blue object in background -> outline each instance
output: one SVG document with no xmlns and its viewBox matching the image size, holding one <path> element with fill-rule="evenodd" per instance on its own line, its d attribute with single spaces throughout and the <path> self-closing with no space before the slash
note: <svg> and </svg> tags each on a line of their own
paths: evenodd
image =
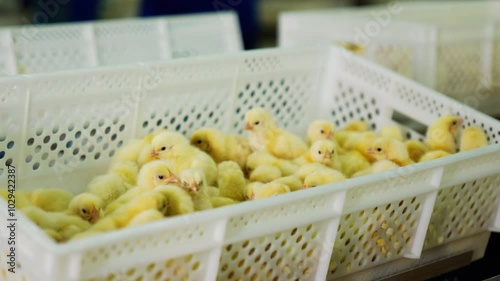
<svg viewBox="0 0 500 281">
<path fill-rule="evenodd" d="M 49 0 L 25 0 L 25 5 L 30 3 L 33 8 L 32 18 L 29 18 L 30 23 L 37 24 L 41 24 L 58 22 L 79 21 L 89 21 L 98 19 L 98 14 L 99 0 L 67 0 L 63 1 Z"/>
<path fill-rule="evenodd" d="M 234 10 L 238 13 L 245 49 L 250 49 L 255 48 L 258 30 L 257 11 L 257 0 L 187 0 L 179 1 L 157 0 L 142 0 L 140 16 L 150 16 L 167 15 L 193 13 L 206 12 L 215 12 L 223 10 Z"/>
</svg>

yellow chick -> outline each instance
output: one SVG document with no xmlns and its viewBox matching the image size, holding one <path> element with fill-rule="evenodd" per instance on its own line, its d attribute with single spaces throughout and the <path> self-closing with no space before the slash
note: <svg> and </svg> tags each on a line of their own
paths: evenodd
<svg viewBox="0 0 500 281">
<path fill-rule="evenodd" d="M 140 194 L 146 191 L 151 190 L 160 185 L 167 185 L 173 183 L 177 183 L 178 179 L 172 171 L 173 167 L 171 162 L 164 160 L 155 160 L 143 166 L 139 172 L 137 183 L 137 186 L 128 190 L 118 198 L 107 205 L 105 210 L 106 214 L 110 214 Z"/>
<path fill-rule="evenodd" d="M 326 120 L 316 120 L 309 124 L 307 135 L 307 143 L 309 146 L 313 143 L 318 140 L 334 140 L 334 135 L 335 125 L 332 123 Z"/>
<path fill-rule="evenodd" d="M 329 168 L 322 164 L 318 163 L 309 163 L 311 164 L 306 164 L 301 166 L 295 173 L 294 176 L 295 176 L 300 180 L 303 182 L 305 180 L 306 176 L 312 173 L 317 170 L 325 169 L 329 169 Z"/>
<path fill-rule="evenodd" d="M 327 140 L 319 140 L 314 142 L 309 150 L 309 154 L 313 162 L 320 163 L 328 167 L 339 170 L 341 169 L 341 164 L 339 159 L 337 147 L 335 143 L 331 141 Z"/>
<path fill-rule="evenodd" d="M 365 122 L 361 120 L 356 120 L 348 123 L 342 128 L 340 129 L 343 131 L 348 131 L 363 132 L 368 131 L 370 126 Z"/>
<path fill-rule="evenodd" d="M 168 200 L 168 207 L 166 216 L 174 216 L 186 214 L 195 212 L 194 204 L 191 195 L 186 190 L 178 186 L 174 185 L 162 185 L 155 188 L 155 190 L 163 194 Z"/>
<path fill-rule="evenodd" d="M 119 228 L 117 224 L 117 223 L 112 216 L 106 216 L 101 219 L 94 224 L 93 224 L 91 228 L 84 232 L 76 235 L 73 237 L 78 237 L 78 239 L 80 239 L 86 237 L 93 236 L 100 233 L 116 230 Z"/>
<path fill-rule="evenodd" d="M 353 145 L 353 149 L 358 151 L 359 152 L 367 159 L 371 162 L 373 162 L 376 160 L 374 156 L 370 153 L 368 151 L 369 147 L 370 148 L 377 137 L 376 133 L 370 132 L 364 132 L 359 134 L 357 138 L 355 138 Z"/>
<path fill-rule="evenodd" d="M 366 151 L 371 154 L 378 160 L 389 160 L 401 166 L 409 165 L 414 163 L 414 161 L 410 159 L 408 152 L 405 145 L 401 141 L 388 137 L 379 137 L 374 141 L 372 146 Z"/>
<path fill-rule="evenodd" d="M 69 215 L 64 213 L 58 212 L 48 212 L 42 209 L 35 206 L 29 206 L 19 210 L 28 218 L 41 228 L 45 230 L 52 230 L 58 232 L 62 236 L 62 240 L 66 240 L 70 238 L 69 236 L 76 234 L 77 232 L 81 232 L 86 230 L 90 228 L 91 224 L 77 216 Z"/>
<path fill-rule="evenodd" d="M 286 185 L 274 182 L 270 182 L 254 189 L 254 191 L 252 200 L 254 200 L 266 198 L 274 196 L 291 192 L 289 187 Z"/>
<path fill-rule="evenodd" d="M 248 184 L 245 189 L 245 195 L 246 199 L 252 200 L 255 196 L 255 192 L 259 190 L 263 185 L 264 187 L 264 183 L 258 182 L 252 182 Z"/>
<path fill-rule="evenodd" d="M 213 208 L 217 208 L 235 204 L 239 202 L 230 198 L 225 197 L 215 196 L 216 197 L 211 197 L 210 200 L 213 207 Z"/>
<path fill-rule="evenodd" d="M 297 177 L 292 175 L 293 176 L 282 177 L 278 179 L 272 181 L 272 182 L 277 183 L 283 184 L 289 187 L 291 191 L 296 191 L 301 189 L 302 185 L 302 181 L 298 178 Z"/>
<path fill-rule="evenodd" d="M 164 215 L 159 211 L 155 209 L 149 209 L 151 210 L 146 210 L 142 212 L 137 215 L 128 223 L 127 227 L 136 226 L 146 224 L 151 222 L 160 220 L 164 218 Z"/>
<path fill-rule="evenodd" d="M 10 199 L 10 201 L 16 201 L 12 203 L 14 203 L 17 209 L 23 208 L 28 206 L 32 206 L 32 204 L 30 200 L 31 195 L 27 192 L 20 190 L 16 189 L 13 194 L 14 195 L 11 195 L 6 187 L 2 187 L 4 188 L 0 188 L 0 197 L 2 197 L 8 204 Z"/>
<path fill-rule="evenodd" d="M 107 173 L 111 173 L 119 175 L 124 181 L 128 186 L 129 187 L 135 186 L 137 183 L 137 178 L 139 170 L 139 168 L 136 162 L 130 161 L 114 161 L 116 162 L 112 163 L 110 168 Z"/>
<path fill-rule="evenodd" d="M 116 210 L 111 216 L 115 223 L 118 228 L 122 228 L 128 225 L 129 222 L 136 216 L 142 212 L 148 210 L 157 210 L 161 213 L 165 215 L 167 214 L 169 201 L 167 199 L 160 191 L 151 190 L 143 193 L 138 196 L 129 202 L 125 205 Z"/>
<path fill-rule="evenodd" d="M 398 168 L 400 167 L 395 163 L 389 160 L 382 160 L 376 162 L 370 167 L 361 171 L 355 173 L 352 177 L 358 177 L 366 175 L 373 174 L 393 169 Z"/>
<path fill-rule="evenodd" d="M 158 159 L 156 155 L 152 153 L 152 151 L 153 149 L 151 144 L 148 144 L 144 146 L 139 155 L 137 161 L 138 167 L 141 168 L 146 164 L 153 161 Z"/>
<path fill-rule="evenodd" d="M 258 166 L 266 164 L 276 166 L 281 172 L 283 176 L 288 176 L 293 174 L 299 167 L 299 165 L 288 160 L 279 159 L 265 151 L 256 151 L 249 155 L 246 165 L 247 174 L 251 174 Z"/>
<path fill-rule="evenodd" d="M 232 199 L 236 201 L 244 201 L 245 197 L 245 192 L 246 180 L 244 176 L 243 172 L 240 167 L 236 162 L 232 161 L 223 161 L 218 166 L 218 175 L 217 184 L 219 188 L 218 191 L 218 196 L 224 197 Z"/>
<path fill-rule="evenodd" d="M 430 126 L 428 127 L 426 135 L 426 143 L 428 147 L 429 151 L 440 150 L 446 151 L 450 153 L 456 153 L 456 145 L 455 140 L 458 133 L 463 123 L 463 119 L 457 116 L 450 115 L 446 115 L 441 117 Z"/>
<path fill-rule="evenodd" d="M 424 143 L 421 142 L 417 140 L 408 140 L 404 143 L 407 149 L 409 156 L 413 161 L 418 162 L 423 155 L 427 152 L 427 148 Z"/>
<path fill-rule="evenodd" d="M 239 164 L 242 169 L 245 168 L 246 161 L 251 152 L 251 147 L 246 139 L 237 135 L 226 134 L 214 128 L 203 128 L 194 132 L 191 136 L 190 141 L 192 145 L 207 153 L 218 163 L 225 161 L 233 161 Z"/>
<path fill-rule="evenodd" d="M 280 169 L 272 165 L 264 164 L 257 167 L 257 168 L 253 170 L 249 177 L 250 181 L 255 181 L 265 183 L 267 183 L 279 178 L 283 176 Z"/>
<path fill-rule="evenodd" d="M 319 169 L 306 176 L 304 180 L 304 185 L 303 183 L 302 189 L 305 189 L 314 187 L 331 183 L 339 182 L 345 180 L 346 178 L 341 172 L 331 169 Z"/>
<path fill-rule="evenodd" d="M 363 170 L 367 169 L 371 167 L 371 163 L 358 151 L 357 150 L 353 150 L 344 154 L 339 156 L 339 157 L 341 164 L 341 171 L 349 178 L 356 173 Z"/>
<path fill-rule="evenodd" d="M 103 200 L 99 197 L 93 194 L 89 193 L 82 193 L 77 195 L 72 199 L 66 212 L 67 214 L 72 215 L 78 216 L 84 220 L 89 222 L 93 224 L 103 216 L 103 210 L 104 204 Z"/>
<path fill-rule="evenodd" d="M 193 201 L 195 211 L 199 211 L 209 209 L 213 208 L 212 207 L 209 195 L 207 189 L 208 189 L 203 171 L 197 168 L 184 170 L 179 176 L 180 180 L 183 188 L 187 190 L 191 197 Z"/>
<path fill-rule="evenodd" d="M 404 135 L 402 130 L 400 126 L 396 125 L 389 125 L 384 127 L 380 130 L 379 135 L 383 137 L 390 137 L 400 141 L 404 141 Z"/>
<path fill-rule="evenodd" d="M 152 142 L 153 149 L 151 154 L 160 159 L 172 161 L 174 163 L 177 173 L 179 173 L 186 169 L 195 168 L 201 169 L 205 175 L 208 185 L 215 185 L 217 178 L 217 166 L 214 160 L 206 153 L 190 145 L 187 139 L 183 136 L 179 134 L 177 136 L 169 132 L 165 132 L 156 136 Z"/>
<path fill-rule="evenodd" d="M 472 126 L 465 128 L 462 132 L 460 140 L 460 144 L 459 151 L 463 152 L 483 147 L 488 145 L 487 137 L 483 130 L 481 128 L 473 126 Z"/>
<path fill-rule="evenodd" d="M 123 178 L 118 175 L 113 173 L 102 175 L 94 177 L 89 183 L 86 188 L 87 192 L 91 193 L 97 196 L 103 200 L 105 206 L 126 192 L 129 187 L 129 185 L 125 182 Z"/>
<path fill-rule="evenodd" d="M 165 132 L 167 129 L 159 129 L 145 136 L 141 139 L 135 139 L 131 140 L 125 144 L 122 148 L 117 151 L 112 160 L 113 164 L 115 162 L 129 161 L 136 162 L 138 159 L 141 152 L 145 146 L 151 143 L 153 137 L 160 133 Z"/>
<path fill-rule="evenodd" d="M 248 133 L 250 145 L 254 151 L 264 150 L 279 158 L 292 160 L 306 153 L 308 148 L 305 142 L 299 137 L 289 132 L 280 129 L 276 127 L 271 115 L 264 108 L 254 108 L 245 113 L 245 129 Z"/>
<path fill-rule="evenodd" d="M 54 189 L 37 189 L 32 192 L 30 196 L 30 199 L 33 205 L 38 207 L 46 211 L 51 212 L 60 212 L 65 211 L 68 207 L 70 202 L 74 195 L 64 190 L 58 189 L 52 188 Z"/>
<path fill-rule="evenodd" d="M 423 162 L 438 159 L 452 154 L 447 151 L 441 150 L 435 150 L 433 151 L 429 151 L 422 156 L 419 161 L 419 162 Z"/>
</svg>

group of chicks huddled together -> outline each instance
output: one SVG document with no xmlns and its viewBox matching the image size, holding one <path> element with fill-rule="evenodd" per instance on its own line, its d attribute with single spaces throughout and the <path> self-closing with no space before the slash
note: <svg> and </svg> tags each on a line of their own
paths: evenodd
<svg viewBox="0 0 500 281">
<path fill-rule="evenodd" d="M 313 187 L 442 157 L 457 152 L 456 140 L 463 122 L 460 117 L 447 115 L 440 118 L 428 128 L 425 143 L 415 140 L 404 140 L 403 129 L 394 125 L 384 127 L 377 133 L 370 131 L 368 124 L 362 121 L 353 121 L 337 131 L 333 124 L 326 120 L 317 120 L 311 123 L 307 132 L 307 141 L 296 135 L 277 127 L 271 114 L 263 108 L 254 108 L 245 113 L 245 127 L 248 137 L 230 134 L 211 128 L 202 128 L 194 132 L 189 139 L 179 133 L 160 129 L 140 139 L 134 139 L 117 151 L 107 172 L 92 179 L 85 192 L 75 196 L 65 191 L 57 189 L 41 189 L 24 195 L 25 199 L 18 208 L 55 240 L 61 242 L 83 238 L 118 229 L 138 225 L 165 218 L 267 197 Z M 486 135 L 479 127 L 468 127 L 460 134 L 460 152 L 487 145 Z"/>
</svg>

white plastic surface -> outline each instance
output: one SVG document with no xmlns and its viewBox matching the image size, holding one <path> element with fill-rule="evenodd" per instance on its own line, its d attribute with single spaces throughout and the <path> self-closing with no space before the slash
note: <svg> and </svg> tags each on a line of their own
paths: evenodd
<svg viewBox="0 0 500 281">
<path fill-rule="evenodd" d="M 500 77 L 499 73 L 500 63 L 499 50 L 500 34 L 500 3 L 496 1 L 453 1 L 439 2 L 433 1 L 415 2 L 407 1 L 363 8 L 348 8 L 332 10 L 296 12 L 283 13 L 280 17 L 279 32 L 279 45 L 287 47 L 320 43 L 325 44 L 348 42 L 356 44 L 364 48 L 364 56 L 401 74 L 448 95 L 472 107 L 477 108 L 489 114 L 500 115 Z"/>
<path fill-rule="evenodd" d="M 0 29 L 0 76 L 6 75 L 57 71 L 104 65 L 114 65 L 182 57 L 189 57 L 202 55 L 227 53 L 242 50 L 242 44 L 238 20 L 235 12 L 222 12 L 191 15 L 157 17 L 141 19 L 109 20 L 84 23 L 37 25 L 13 27 Z"/>
<path fill-rule="evenodd" d="M 465 125 L 476 124 L 485 130 L 492 145 L 476 150 L 339 183 L 165 220 L 136 228 L 129 228 L 88 239 L 57 245 L 18 213 L 18 275 L 9 275 L 5 261 L 6 244 L 0 244 L 0 277 L 9 280 L 51 280 L 55 281 L 132 279 L 141 280 L 318 280 L 347 277 L 358 272 L 369 271 L 406 258 L 419 259 L 423 247 L 434 248 L 494 228 L 496 210 L 500 202 L 500 191 L 497 187 L 500 162 L 500 122 L 383 68 L 335 47 L 261 50 L 228 55 L 167 61 L 0 78 L 0 112 L 5 122 L 0 123 L 0 184 L 6 183 L 5 162 L 13 163 L 17 169 L 17 189 L 22 190 L 57 187 L 80 193 L 92 177 L 102 172 L 112 156 L 129 138 L 141 136 L 162 126 L 188 135 L 200 126 L 210 126 L 242 134 L 244 111 L 256 106 L 264 106 L 276 116 L 280 125 L 303 135 L 309 122 L 317 118 L 327 118 L 340 127 L 348 121 L 360 118 L 368 122 L 375 130 L 390 122 L 393 111 L 397 110 L 427 125 L 444 113 L 456 113 L 466 120 Z M 439 216 L 442 208 L 465 218 L 461 224 L 446 223 L 454 218 Z M 0 219 L 5 220 L 7 214 L 5 202 L 0 201 Z M 428 230 L 429 223 L 437 222 L 444 227 Z M 466 197 L 460 202 L 451 201 L 455 193 Z M 424 246 L 427 231 L 433 231 L 430 241 Z M 0 236 L 3 242 L 8 232 L 0 227 Z M 423 137 L 408 129 L 408 133 L 417 139 Z"/>
</svg>

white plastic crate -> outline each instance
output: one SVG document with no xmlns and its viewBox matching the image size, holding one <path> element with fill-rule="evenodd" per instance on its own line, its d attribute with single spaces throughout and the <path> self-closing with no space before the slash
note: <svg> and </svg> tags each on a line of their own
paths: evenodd
<svg viewBox="0 0 500 281">
<path fill-rule="evenodd" d="M 394 2 L 388 5 L 370 6 L 363 8 L 348 8 L 324 11 L 287 12 L 280 15 L 279 34 L 279 45 L 288 47 L 308 44 L 350 42 L 364 48 L 364 56 L 421 83 L 448 95 L 468 105 L 490 114 L 500 115 L 500 13 L 500 2 L 496 1 L 424 1 L 412 2 Z"/>
<path fill-rule="evenodd" d="M 242 42 L 236 13 L 228 11 L 193 15 L 171 16 L 117 20 L 96 21 L 87 23 L 79 23 L 21 26 L 0 29 L 0 76 L 6 75 L 75 69 L 93 66 L 123 64 L 173 58 L 215 54 L 238 51 L 242 49 Z"/>
<path fill-rule="evenodd" d="M 19 190 L 31 190 L 35 188 L 61 187 L 76 193 L 82 191 L 90 179 L 105 168 L 113 154 L 127 140 L 165 126 L 188 135 L 200 126 L 212 126 L 228 131 L 242 133 L 244 114 L 251 107 L 262 106 L 272 111 L 283 127 L 303 135 L 310 121 L 317 118 L 328 118 L 340 126 L 353 119 L 360 118 L 370 123 L 374 130 L 390 123 L 395 110 L 428 125 L 443 113 L 452 112 L 464 117 L 466 125 L 475 124 L 485 129 L 492 145 L 473 151 L 325 186 L 160 221 L 137 228 L 130 228 L 67 244 L 55 244 L 30 222 L 18 213 L 17 248 L 18 273 L 14 276 L 7 272 L 5 239 L 9 233 L 1 227 L 0 277 L 6 280 L 166 280 L 318 280 L 344 278 L 360 273 L 382 276 L 386 265 L 420 257 L 430 222 L 449 220 L 434 211 L 450 207 L 449 212 L 464 216 L 462 224 L 436 228 L 445 238 L 436 243 L 431 239 L 427 241 L 428 249 L 470 237 L 480 232 L 498 230 L 498 209 L 500 202 L 500 189 L 496 187 L 500 161 L 500 123 L 492 118 L 338 48 L 332 47 L 264 50 L 228 55 L 40 74 L 0 78 L 0 111 L 3 122 L 0 128 L 0 184 L 8 182 L 4 163 L 13 163 L 17 168 L 17 185 Z M 454 204 L 439 199 L 448 191 L 466 193 L 468 198 Z M 1 201 L 0 219 L 6 220 L 6 203 Z M 422 137 L 408 127 L 408 135 Z"/>
</svg>

